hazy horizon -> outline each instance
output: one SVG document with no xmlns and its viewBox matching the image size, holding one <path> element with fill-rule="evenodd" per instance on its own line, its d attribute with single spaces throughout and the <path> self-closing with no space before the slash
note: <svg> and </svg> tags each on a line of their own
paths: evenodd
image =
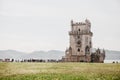
<svg viewBox="0 0 120 80">
<path fill-rule="evenodd" d="M 47 52 L 52 51 L 61 51 L 65 52 L 65 50 L 55 49 L 42 50 L 40 49 L 38 50 L 26 51 L 14 49 L 0 49 L 0 51 L 13 51 L 11 50 L 15 51 L 28 53 L 39 51 Z M 105 49 L 103 50 L 109 51 L 113 51 L 120 52 L 120 50 L 115 50 Z M 93 51 L 98 49 L 99 48 L 91 48 L 94 50 L 91 52 L 95 52 Z M 104 49 L 100 48 L 102 52 L 102 50 Z"/>
<path fill-rule="evenodd" d="M 21 51 L 25 52 L 29 52 L 42 50 L 46 51 L 51 50 L 60 50 L 64 51 L 69 45 L 69 38 L 68 31 L 70 31 L 71 25 L 70 27 L 70 22 L 73 18 L 73 21 L 78 22 L 84 22 L 85 18 L 89 19 L 91 23 L 91 27 L 93 34 L 92 43 L 93 41 L 93 48 L 97 48 L 120 51 L 120 30 L 120 1 L 118 0 L 103 0 L 105 1 L 99 0 L 49 0 L 0 0 L 0 50 L 7 50 L 9 49 Z"/>
</svg>

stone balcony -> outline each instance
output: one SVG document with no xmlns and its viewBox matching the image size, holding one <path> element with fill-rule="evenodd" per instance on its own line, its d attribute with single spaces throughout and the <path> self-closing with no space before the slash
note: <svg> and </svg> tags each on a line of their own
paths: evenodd
<svg viewBox="0 0 120 80">
<path fill-rule="evenodd" d="M 77 31 L 69 31 L 69 35 L 91 35 L 92 37 L 93 33 L 90 31 L 79 31 L 81 32 Z"/>
</svg>

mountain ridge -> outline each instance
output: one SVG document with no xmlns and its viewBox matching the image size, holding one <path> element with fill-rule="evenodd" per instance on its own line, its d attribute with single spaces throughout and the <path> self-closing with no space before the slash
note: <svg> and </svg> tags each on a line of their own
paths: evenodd
<svg viewBox="0 0 120 80">
<path fill-rule="evenodd" d="M 44 51 L 42 50 L 30 52 L 29 53 L 27 52 L 23 52 L 15 50 L 0 50 L 0 59 L 10 58 L 19 59 L 29 59 L 33 58 L 40 59 L 61 59 L 63 55 L 64 56 L 65 55 L 65 51 L 58 50 L 54 50 Z M 120 60 L 120 51 L 109 50 L 105 50 L 106 52 L 106 56 L 105 60 Z M 94 51 L 96 50 L 94 49 L 93 49 Z"/>
</svg>

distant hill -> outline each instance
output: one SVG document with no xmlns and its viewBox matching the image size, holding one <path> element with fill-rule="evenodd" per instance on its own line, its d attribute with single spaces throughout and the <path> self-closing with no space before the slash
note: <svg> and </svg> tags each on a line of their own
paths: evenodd
<svg viewBox="0 0 120 80">
<path fill-rule="evenodd" d="M 29 53 L 22 52 L 14 50 L 0 50 L 0 59 L 8 58 L 21 59 L 28 59 L 32 58 L 39 59 L 61 59 L 63 55 L 64 56 L 65 55 L 64 51 L 57 50 L 43 51 L 36 51 Z M 106 50 L 106 56 L 105 60 L 120 60 L 120 51 L 118 51 Z"/>
<path fill-rule="evenodd" d="M 118 51 L 106 50 L 106 58 L 104 59 L 109 60 L 120 60 L 120 51 Z"/>
<path fill-rule="evenodd" d="M 28 59 L 32 58 L 39 59 L 61 59 L 62 57 L 63 55 L 64 57 L 64 52 L 63 51 L 55 50 L 51 50 L 46 52 L 44 51 L 35 51 L 31 53 L 20 56 L 20 58 Z"/>
<path fill-rule="evenodd" d="M 65 55 L 63 51 L 56 50 L 52 50 L 45 52 L 47 51 L 36 51 L 29 53 L 22 52 L 14 50 L 0 50 L 0 59 L 8 58 L 21 59 L 34 59 L 32 58 L 37 59 L 61 59 L 63 55 L 64 56 Z"/>
<path fill-rule="evenodd" d="M 0 59 L 9 58 L 19 59 L 19 57 L 25 55 L 25 53 L 23 52 L 18 51 L 14 50 L 0 50 Z"/>
</svg>

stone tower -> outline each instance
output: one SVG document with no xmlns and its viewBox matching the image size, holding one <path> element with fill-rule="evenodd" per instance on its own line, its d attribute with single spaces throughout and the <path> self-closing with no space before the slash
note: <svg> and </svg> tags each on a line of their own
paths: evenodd
<svg viewBox="0 0 120 80">
<path fill-rule="evenodd" d="M 67 49 L 65 53 L 66 53 L 66 56 L 64 57 L 64 61 L 77 62 L 89 62 L 91 61 L 91 57 L 90 54 L 91 56 L 92 42 L 92 37 L 93 33 L 91 31 L 91 24 L 89 20 L 87 19 L 83 22 L 73 22 L 73 19 L 71 22 L 71 31 L 69 32 L 70 40 L 70 45 L 68 49 Z"/>
</svg>

